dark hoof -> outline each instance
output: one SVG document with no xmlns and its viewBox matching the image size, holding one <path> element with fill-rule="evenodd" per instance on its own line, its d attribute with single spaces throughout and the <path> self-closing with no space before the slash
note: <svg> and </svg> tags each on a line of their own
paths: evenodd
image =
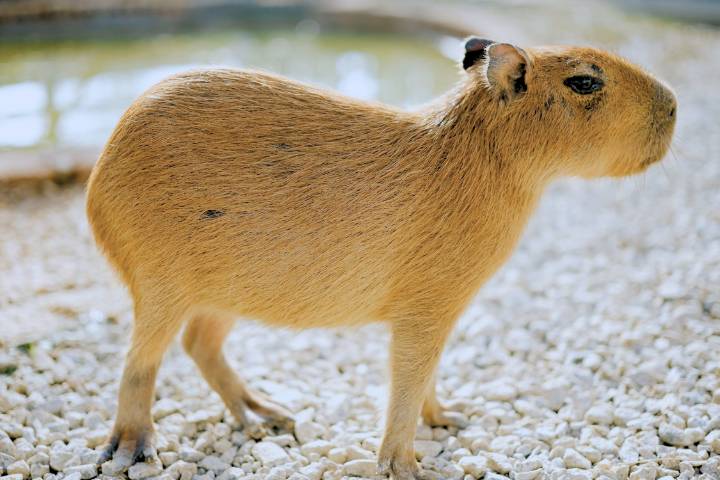
<svg viewBox="0 0 720 480">
<path fill-rule="evenodd" d="M 152 444 L 152 434 L 131 435 L 113 434 L 110 438 L 108 445 L 104 448 L 98 459 L 97 464 L 102 466 L 102 472 L 106 475 L 117 475 L 122 473 L 135 463 L 140 462 L 154 463 L 159 461 L 157 454 Z"/>
</svg>

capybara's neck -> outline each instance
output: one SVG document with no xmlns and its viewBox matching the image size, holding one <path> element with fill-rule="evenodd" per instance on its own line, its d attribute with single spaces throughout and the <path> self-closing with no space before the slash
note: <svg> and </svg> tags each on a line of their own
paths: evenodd
<svg viewBox="0 0 720 480">
<path fill-rule="evenodd" d="M 469 181 L 476 179 L 491 179 L 502 189 L 511 188 L 511 192 L 525 192 L 531 195 L 540 193 L 552 178 L 556 176 L 543 138 L 536 138 L 536 133 L 527 130 L 526 126 L 519 124 L 503 105 L 493 98 L 482 83 L 467 80 L 427 109 L 425 118 L 435 134 L 435 140 L 450 161 L 444 163 L 450 168 L 470 175 Z M 479 188 L 485 191 L 489 185 L 483 183 Z"/>
<path fill-rule="evenodd" d="M 541 143 L 532 138 L 533 132 L 523 131 L 521 125 L 515 125 L 498 104 L 488 93 L 483 85 L 473 82 L 466 82 L 422 112 L 422 121 L 428 143 L 423 147 L 428 167 L 432 172 L 428 181 L 428 194 L 444 203 L 443 207 L 469 216 L 474 209 L 478 219 L 484 222 L 495 220 L 524 222 L 547 185 L 555 175 L 550 166 L 548 155 Z M 512 216 L 502 219 L 502 209 Z M 489 207 L 495 211 L 486 211 Z"/>
<path fill-rule="evenodd" d="M 408 147 L 411 158 L 407 162 L 420 164 L 424 173 L 416 190 L 416 213 L 409 222 L 420 223 L 420 228 L 412 229 L 418 237 L 405 240 L 408 254 L 423 258 L 413 263 L 442 264 L 447 273 L 442 279 L 455 288 L 451 295 L 458 298 L 457 308 L 463 307 L 483 282 L 497 270 L 511 253 L 543 191 L 552 176 L 543 170 L 543 158 L 535 157 L 540 151 L 516 152 L 518 141 L 515 137 L 524 133 L 506 131 L 507 122 L 497 121 L 497 107 L 485 93 L 465 84 L 420 114 L 421 134 L 413 134 L 414 144 Z"/>
</svg>

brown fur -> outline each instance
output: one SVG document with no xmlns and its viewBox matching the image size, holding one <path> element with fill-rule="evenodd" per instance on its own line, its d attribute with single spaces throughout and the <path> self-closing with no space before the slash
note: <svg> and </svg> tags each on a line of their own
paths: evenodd
<svg viewBox="0 0 720 480">
<path fill-rule="evenodd" d="M 409 113 L 381 105 L 360 102 L 265 73 L 227 69 L 189 72 L 165 80 L 141 96 L 122 117 L 90 178 L 87 210 L 97 242 L 129 288 L 135 304 L 134 334 L 121 386 L 119 411 L 108 455 L 119 445 L 121 451 L 152 454 L 150 405 L 155 375 L 165 349 L 187 320 L 183 345 L 241 423 L 247 407 L 273 420 L 289 421 L 289 413 L 246 387 L 225 362 L 220 347 L 236 316 L 258 319 L 270 325 L 299 328 L 356 325 L 372 321 L 385 321 L 391 326 L 391 398 L 379 465 L 399 479 L 418 476 L 412 445 L 418 414 L 432 424 L 457 424 L 457 416 L 445 411 L 434 396 L 434 371 L 450 330 L 479 288 L 508 258 L 547 183 L 561 175 L 618 176 L 639 172 L 664 155 L 673 133 L 675 101 L 672 93 L 647 74 L 618 57 L 594 49 L 563 47 L 524 50 L 496 43 L 471 67 L 457 89 L 421 113 Z M 606 88 L 592 95 L 578 95 L 562 84 L 566 77 L 596 70 L 601 68 Z M 512 88 L 521 79 L 528 91 Z"/>
</svg>

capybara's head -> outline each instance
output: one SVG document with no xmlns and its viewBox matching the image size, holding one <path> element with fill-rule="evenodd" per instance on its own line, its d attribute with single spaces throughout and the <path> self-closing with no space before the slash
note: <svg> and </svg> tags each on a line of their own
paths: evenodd
<svg viewBox="0 0 720 480">
<path fill-rule="evenodd" d="M 517 149 L 534 162 L 541 162 L 550 173 L 588 177 L 628 175 L 641 172 L 664 156 L 670 146 L 676 118 L 677 103 L 674 94 L 668 87 L 640 68 L 613 54 L 592 48 L 574 47 L 540 47 L 525 50 L 514 45 L 475 38 L 466 41 L 463 65 L 471 80 L 483 88 L 474 90 L 487 96 L 491 107 L 489 124 Z"/>
</svg>

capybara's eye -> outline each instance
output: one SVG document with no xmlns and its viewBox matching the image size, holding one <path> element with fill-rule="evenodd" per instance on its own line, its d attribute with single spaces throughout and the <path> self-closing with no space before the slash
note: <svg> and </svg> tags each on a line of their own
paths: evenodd
<svg viewBox="0 0 720 480">
<path fill-rule="evenodd" d="M 595 77 L 584 75 L 580 75 L 567 78 L 564 82 L 564 85 L 572 89 L 576 93 L 583 95 L 591 94 L 599 90 L 604 86 L 604 82 L 600 79 Z"/>
</svg>

